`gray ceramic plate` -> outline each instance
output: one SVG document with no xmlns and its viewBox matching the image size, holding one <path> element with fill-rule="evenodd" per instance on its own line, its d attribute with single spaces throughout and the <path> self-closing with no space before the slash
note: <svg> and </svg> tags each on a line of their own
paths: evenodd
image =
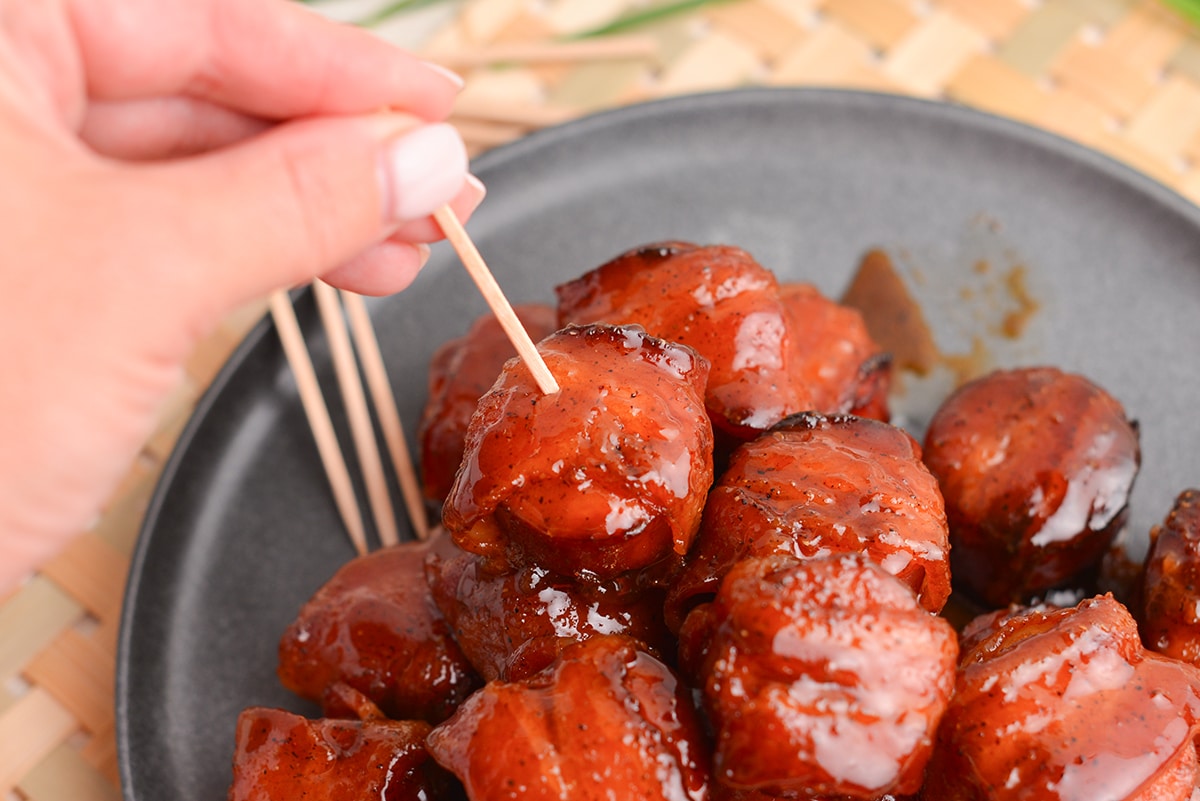
<svg viewBox="0 0 1200 801">
<path fill-rule="evenodd" d="M 983 352 L 998 364 L 1046 362 L 1085 373 L 1111 390 L 1143 425 L 1144 468 L 1136 488 L 1131 529 L 1142 538 L 1183 487 L 1198 484 L 1200 369 L 1200 211 L 1170 191 L 1103 157 L 1041 132 L 955 107 L 885 96 L 827 91 L 759 90 L 690 97 L 620 110 L 543 132 L 481 158 L 475 166 L 491 192 L 469 228 L 513 301 L 552 301 L 551 288 L 635 244 L 670 238 L 741 244 L 784 278 L 810 280 L 829 293 L 840 294 L 866 248 L 883 245 L 895 255 L 946 353 Z M 279 705 L 304 710 L 274 679 L 276 640 L 301 603 L 352 553 L 338 523 L 287 367 L 269 325 L 256 328 L 206 395 L 169 465 L 150 509 L 132 569 L 119 656 L 117 702 L 120 757 L 126 799 L 217 800 L 228 788 L 235 716 L 247 704 Z M 438 342 L 459 334 L 485 308 L 451 252 L 442 248 L 410 291 L 371 305 L 405 420 L 415 422 L 423 401 L 427 361 Z M 995 334 L 1027 289 L 1038 305 L 1015 341 Z M 325 381 L 331 378 L 307 296 L 299 306 Z M 930 404 L 914 395 L 900 402 L 911 425 L 918 430 Z"/>
</svg>

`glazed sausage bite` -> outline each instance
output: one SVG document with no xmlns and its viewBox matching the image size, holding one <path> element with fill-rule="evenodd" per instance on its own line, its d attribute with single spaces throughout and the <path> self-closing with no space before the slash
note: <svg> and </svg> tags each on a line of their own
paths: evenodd
<svg viewBox="0 0 1200 801">
<path fill-rule="evenodd" d="M 481 400 L 468 431 L 464 462 L 443 511 L 444 526 L 462 549 L 518 567 L 533 564 L 561 574 L 602 581 L 685 553 L 698 527 L 705 495 L 712 482 L 712 430 L 702 402 L 708 364 L 690 349 L 649 336 L 639 326 L 594 326 L 565 328 L 540 342 L 538 349 L 562 389 L 553 395 L 543 395 L 522 362 L 509 361 L 494 387 Z"/>
<path fill-rule="evenodd" d="M 920 608 L 909 589 L 879 567 L 857 556 L 803 560 L 777 556 L 743 561 L 729 571 L 714 601 L 696 608 L 686 620 L 680 639 L 681 669 L 697 676 L 716 736 L 713 772 L 716 780 L 738 790 L 809 796 L 823 794 L 873 800 L 888 792 L 913 793 L 920 788 L 938 724 L 952 691 L 958 650 L 955 632 L 948 622 Z"/>
<path fill-rule="evenodd" d="M 424 801 L 431 798 L 449 798 L 456 782 L 431 759 L 423 743 L 431 727 L 425 722 L 378 720 L 308 720 L 284 710 L 253 707 L 243 711 L 238 718 L 232 783 L 227 801 L 344 801 L 374 798 L 383 801 Z"/>
<path fill-rule="evenodd" d="M 787 419 L 767 433 L 734 451 L 728 468 L 709 495 L 695 548 L 667 595 L 666 614 L 668 624 L 675 631 L 691 606 L 716 592 L 720 580 L 740 559 L 783 553 L 797 558 L 862 553 L 907 584 L 928 611 L 940 611 L 950 594 L 947 524 L 937 483 L 921 461 L 919 445 L 906 432 L 889 424 L 864 418 L 802 414 Z"/>
<path fill-rule="evenodd" d="M 721 432 L 746 440 L 789 414 L 809 408 L 808 394 L 790 380 L 786 309 L 779 298 L 776 277 L 740 248 L 674 242 L 631 250 L 583 276 L 557 288 L 560 323 L 588 323 L 639 324 L 655 336 L 692 347 L 712 364 L 705 401 L 714 424 Z"/>
<path fill-rule="evenodd" d="M 461 779 L 471 801 L 497 801 L 504 799 L 583 801 L 618 798 L 627 801 L 703 801 L 708 784 L 707 749 L 687 691 L 665 665 L 637 648 L 635 641 L 615 635 L 593 638 L 566 648 L 553 666 L 521 683 L 492 682 L 476 693 L 451 719 L 432 730 L 426 742 L 435 759 Z"/>
<path fill-rule="evenodd" d="M 760 791 L 735 790 L 715 782 L 710 788 L 709 801 L 794 801 L 798 798 L 802 798 L 806 801 L 848 801 L 847 796 L 822 794 L 816 795 L 790 793 L 782 795 Z M 891 793 L 886 793 L 872 799 L 870 801 L 920 801 L 919 795 L 902 795 Z"/>
<path fill-rule="evenodd" d="M 1110 596 L 1098 596 L 1069 609 L 1025 608 L 991 613 L 972 622 L 965 630 L 955 692 L 942 723 L 923 795 L 924 801 L 955 801 L 981 798 L 1014 801 L 1188 801 L 1198 780 L 1195 741 L 1200 711 L 1200 672 L 1192 666 L 1143 650 L 1132 616 Z"/>
<path fill-rule="evenodd" d="M 1200 666 L 1200 489 L 1189 489 L 1180 494 L 1165 521 L 1151 531 L 1151 545 L 1146 557 L 1141 595 L 1140 631 L 1147 647 L 1169 656 Z"/>
<path fill-rule="evenodd" d="M 996 608 L 1065 584 L 1096 566 L 1126 518 L 1128 498 L 1141 461 L 1137 426 L 1127 420 L 1123 407 L 1103 390 L 1083 377 L 1047 367 L 998 371 L 961 387 L 944 402 L 932 419 L 925 440 L 925 461 L 941 485 L 951 532 L 951 562 L 956 586 Z"/>
<path fill-rule="evenodd" d="M 562 649 L 577 641 L 604 634 L 622 634 L 636 639 L 641 647 L 659 658 L 675 649 L 662 621 L 662 590 L 641 586 L 635 577 L 628 575 L 601 582 L 580 582 L 532 565 L 493 573 L 488 559 L 461 550 L 447 537 L 435 544 L 426 560 L 426 575 L 435 600 L 463 652 L 486 680 L 520 681 L 550 665 Z"/>
<path fill-rule="evenodd" d="M 810 398 L 804 409 L 827 414 L 844 413 L 886 421 L 890 418 L 888 396 L 891 385 L 891 359 L 871 337 L 860 312 L 826 298 L 812 285 L 800 283 L 781 284 L 779 292 L 787 312 L 790 361 L 789 380 L 808 391 Z"/>
<path fill-rule="evenodd" d="M 886 418 L 891 363 L 869 336 L 859 313 L 822 297 L 813 287 L 803 284 L 780 286 L 773 274 L 742 249 L 728 246 L 703 246 L 675 241 L 635 248 L 557 289 L 560 323 L 608 322 L 641 324 L 653 335 L 693 347 L 712 364 L 706 403 L 715 428 L 737 440 L 748 440 L 790 414 L 812 410 L 827 413 L 855 412 Z"/>
<path fill-rule="evenodd" d="M 362 693 L 391 718 L 442 721 L 482 683 L 455 641 L 434 603 L 423 574 L 428 543 L 405 543 L 358 557 L 346 564 L 308 601 L 280 640 L 278 674 L 283 685 L 301 696 L 322 703 L 327 717 L 354 716 L 337 685 L 344 684 Z"/>
<path fill-rule="evenodd" d="M 445 342 L 433 355 L 429 372 L 429 391 L 418 429 L 422 485 L 427 498 L 440 504 L 447 495 L 462 459 L 466 429 L 480 397 L 492 386 L 506 361 L 517 354 L 494 314 L 477 318 L 465 336 Z M 520 321 L 535 343 L 556 329 L 556 311 L 550 306 L 530 304 L 513 307 Z"/>
</svg>

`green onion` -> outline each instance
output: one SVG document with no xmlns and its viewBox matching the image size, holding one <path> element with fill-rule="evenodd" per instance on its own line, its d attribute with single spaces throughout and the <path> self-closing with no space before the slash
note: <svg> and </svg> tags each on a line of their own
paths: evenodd
<svg viewBox="0 0 1200 801">
<path fill-rule="evenodd" d="M 733 0 L 670 0 L 651 7 L 630 12 L 606 24 L 572 35 L 571 39 L 591 38 L 626 32 L 661 20 L 677 14 L 699 9 L 703 7 Z M 460 2 L 460 0 L 394 0 L 356 23 L 364 27 L 373 27 L 398 14 L 445 2 Z M 1161 0 L 1195 25 L 1200 26 L 1200 0 Z M 323 0 L 299 0 L 299 2 L 310 4 L 320 4 Z"/>
<path fill-rule="evenodd" d="M 699 9 L 705 6 L 732 1 L 730 0 L 674 0 L 643 9 L 631 11 L 604 25 L 574 34 L 569 38 L 576 39 L 591 38 L 623 33 L 664 19 L 674 15 Z"/>
<path fill-rule="evenodd" d="M 597 37 L 627 32 L 672 16 L 730 0 L 671 0 L 650 7 L 632 11 L 606 24 L 571 35 L 569 39 L 579 39 Z M 394 0 L 355 23 L 363 27 L 374 27 L 396 15 L 445 2 L 458 2 L 462 0 Z M 298 0 L 304 3 L 318 5 L 324 0 Z"/>
<path fill-rule="evenodd" d="M 373 27 L 400 13 L 411 11 L 445 2 L 455 2 L 459 0 L 394 0 L 370 15 L 358 21 L 357 24 L 363 27 Z"/>
<path fill-rule="evenodd" d="M 1191 22 L 1200 26 L 1200 0 L 1163 0 L 1166 4 L 1174 9 Z"/>
</svg>

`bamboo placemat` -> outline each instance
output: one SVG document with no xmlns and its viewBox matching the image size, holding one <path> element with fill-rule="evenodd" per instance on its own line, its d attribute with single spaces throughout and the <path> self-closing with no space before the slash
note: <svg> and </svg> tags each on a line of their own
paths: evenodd
<svg viewBox="0 0 1200 801">
<path fill-rule="evenodd" d="M 465 54 L 498 53 L 497 48 L 532 42 L 558 42 L 647 6 L 634 0 L 468 0 L 433 22 L 424 49 L 458 62 L 468 81 L 455 118 L 476 153 L 539 127 L 592 111 L 663 96 L 749 85 L 803 85 L 866 88 L 950 100 L 1029 122 L 1112 154 L 1200 203 L 1200 41 L 1195 30 L 1154 0 L 733 0 L 666 17 L 620 35 L 636 54 L 617 59 L 533 64 L 510 60 L 493 66 L 462 66 Z M 125 576 L 140 521 L 163 462 L 200 394 L 263 308 L 256 305 L 230 317 L 190 360 L 186 381 L 98 523 L 36 576 L 0 602 L 0 792 L 8 797 L 45 801 L 119 798 L 112 698 L 116 639 Z M 383 35 L 419 21 L 396 18 L 381 28 Z"/>
</svg>

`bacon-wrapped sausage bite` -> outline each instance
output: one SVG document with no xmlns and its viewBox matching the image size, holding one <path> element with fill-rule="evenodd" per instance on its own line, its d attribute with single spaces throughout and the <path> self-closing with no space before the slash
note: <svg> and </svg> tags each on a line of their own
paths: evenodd
<svg viewBox="0 0 1200 801">
<path fill-rule="evenodd" d="M 1140 464 L 1139 434 L 1120 404 L 1108 393 L 1083 377 L 1045 367 L 998 371 L 963 386 L 946 400 L 932 418 L 925 440 L 925 460 L 942 487 L 951 534 L 951 563 L 956 587 L 995 607 L 1025 599 L 1068 582 L 1097 565 L 1125 520 L 1129 495 Z"/>
<path fill-rule="evenodd" d="M 517 354 L 495 315 L 486 315 L 477 319 L 466 334 L 443 344 L 434 354 L 429 369 L 429 391 L 417 433 L 420 449 L 420 464 L 423 490 L 428 499 L 440 504 L 448 494 L 462 459 L 467 426 L 480 398 L 494 383 L 506 361 Z M 556 329 L 556 311 L 550 306 L 529 304 L 514 307 L 515 313 L 535 343 Z"/>
<path fill-rule="evenodd" d="M 888 792 L 913 793 L 920 788 L 937 727 L 952 691 L 958 650 L 955 632 L 948 622 L 920 608 L 909 589 L 876 565 L 856 556 L 803 560 L 779 556 L 742 561 L 727 574 L 714 601 L 694 609 L 681 631 L 681 667 L 698 678 L 707 712 L 717 732 L 713 771 L 716 780 L 732 788 L 809 797 L 823 794 L 873 800 Z"/>
<path fill-rule="evenodd" d="M 800 798 L 806 801 L 852 801 L 844 795 L 814 794 L 790 792 L 780 794 L 756 790 L 735 790 L 719 783 L 713 783 L 710 788 L 709 801 L 795 801 Z M 885 793 L 870 800 L 873 801 L 920 801 L 919 795 L 904 795 L 892 793 Z"/>
<path fill-rule="evenodd" d="M 514 799 L 525 801 L 597 801 L 619 797 L 623 801 L 701 801 L 706 798 L 708 778 L 707 749 L 687 690 L 664 664 L 645 653 L 629 638 L 613 635 L 593 638 L 566 648 L 552 667 L 519 683 L 491 682 L 477 693 L 448 721 L 433 730 L 426 741 L 433 756 L 462 780 L 471 801 Z"/>
<path fill-rule="evenodd" d="M 1200 667 L 1200 489 L 1189 489 L 1180 494 L 1165 521 L 1151 531 L 1151 546 L 1146 556 L 1141 595 L 1140 628 L 1146 647 Z"/>
<path fill-rule="evenodd" d="M 540 342 L 538 349 L 562 389 L 553 395 L 543 395 L 522 362 L 509 361 L 493 389 L 482 398 L 468 430 L 465 459 L 443 511 L 444 526 L 462 549 L 517 567 L 533 564 L 564 575 L 603 580 L 685 554 L 697 530 L 706 492 L 712 483 L 712 430 L 702 403 L 708 364 L 690 349 L 649 336 L 639 326 L 594 326 L 565 328 Z"/>
<path fill-rule="evenodd" d="M 369 798 L 385 801 L 422 801 L 451 798 L 456 782 L 431 759 L 423 743 L 431 727 L 425 722 L 378 720 L 309 720 L 284 710 L 253 707 L 242 711 L 237 723 L 233 778 L 227 801 L 358 801 Z"/>
<path fill-rule="evenodd" d="M 789 380 L 809 393 L 810 399 L 806 409 L 826 414 L 849 414 L 885 421 L 889 419 L 888 393 L 891 387 L 891 359 L 872 338 L 859 311 L 826 298 L 811 284 L 789 283 L 780 285 L 780 296 L 787 312 L 790 360 Z"/>
<path fill-rule="evenodd" d="M 346 564 L 308 601 L 280 640 L 278 674 L 283 685 L 301 696 L 322 703 L 327 717 L 353 716 L 337 686 L 342 683 L 362 693 L 390 717 L 397 719 L 421 719 L 436 723 L 446 718 L 482 682 L 456 643 L 433 601 L 423 572 L 428 543 L 404 543 L 359 557 Z"/>
<path fill-rule="evenodd" d="M 947 525 L 937 484 L 920 459 L 920 447 L 906 432 L 889 424 L 863 418 L 804 414 L 793 416 L 752 442 L 740 446 L 708 498 L 697 542 L 682 572 L 669 591 L 666 609 L 667 624 L 676 630 L 690 607 L 714 593 L 721 579 L 739 560 L 782 553 L 799 558 L 861 553 L 907 584 L 927 610 L 942 609 L 950 593 Z"/>
<path fill-rule="evenodd" d="M 965 629 L 954 696 L 943 720 L 922 798 L 930 801 L 1189 801 L 1198 780 L 1195 741 L 1200 714 L 1200 671 L 1190 665 L 1143 650 L 1133 618 L 1112 596 L 1097 596 L 1069 609 L 1023 608 L 995 612 L 975 620 Z"/>
<path fill-rule="evenodd" d="M 517 681 L 549 667 L 561 650 L 578 641 L 605 634 L 622 634 L 636 639 L 645 650 L 660 658 L 675 649 L 662 621 L 662 590 L 641 586 L 637 576 L 628 575 L 600 582 L 584 582 L 554 574 L 534 565 L 493 573 L 486 558 L 460 550 L 449 538 L 443 538 L 431 551 L 426 563 L 426 573 L 434 598 L 465 655 L 486 680 Z"/>
<path fill-rule="evenodd" d="M 887 394 L 887 364 L 878 360 L 879 349 L 870 339 L 858 313 L 838 306 L 803 284 L 781 290 L 775 276 L 743 250 L 728 246 L 700 246 L 683 242 L 667 242 L 633 249 L 558 289 L 560 324 L 600 322 L 643 325 L 650 334 L 693 347 L 712 364 L 706 399 L 715 428 L 736 440 L 748 440 L 788 415 L 811 409 L 831 413 L 870 409 L 886 413 L 886 401 L 880 406 L 878 391 Z"/>
</svg>

